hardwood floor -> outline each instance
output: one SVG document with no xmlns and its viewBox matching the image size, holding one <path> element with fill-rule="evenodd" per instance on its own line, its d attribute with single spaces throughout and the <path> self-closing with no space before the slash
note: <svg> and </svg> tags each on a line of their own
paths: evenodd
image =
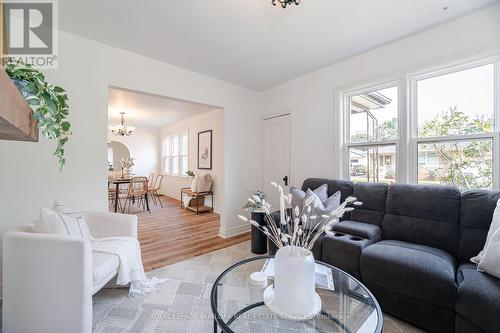
<svg viewBox="0 0 500 333">
<path fill-rule="evenodd" d="M 161 196 L 163 208 L 151 202 L 151 214 L 144 212 L 133 205 L 129 213 L 138 215 L 138 237 L 141 245 L 144 268 L 148 271 L 161 267 L 243 242 L 250 239 L 250 233 L 248 233 L 225 239 L 218 236 L 220 220 L 218 214 L 212 213 L 205 213 L 197 215 L 180 207 L 180 201 L 167 197 Z"/>
</svg>

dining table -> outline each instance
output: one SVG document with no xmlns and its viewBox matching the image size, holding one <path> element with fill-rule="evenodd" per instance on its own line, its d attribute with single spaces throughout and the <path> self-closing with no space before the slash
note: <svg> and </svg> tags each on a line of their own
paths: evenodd
<svg viewBox="0 0 500 333">
<path fill-rule="evenodd" d="M 115 214 L 118 210 L 119 190 L 119 186 L 122 184 L 130 184 L 132 179 L 133 178 L 109 178 L 108 181 L 108 188 L 110 184 L 114 184 L 115 186 L 115 195 L 114 210 Z M 146 191 L 145 196 L 146 207 L 148 211 L 150 210 L 149 205 L 149 199 L 148 194 Z"/>
</svg>

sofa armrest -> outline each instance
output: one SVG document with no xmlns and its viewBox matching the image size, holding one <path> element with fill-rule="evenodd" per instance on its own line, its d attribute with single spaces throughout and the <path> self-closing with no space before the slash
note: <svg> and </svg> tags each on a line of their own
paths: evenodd
<svg viewBox="0 0 500 333">
<path fill-rule="evenodd" d="M 338 223 L 333 226 L 332 230 L 335 231 L 344 233 L 359 237 L 366 239 L 372 240 L 375 242 L 381 240 L 381 229 L 379 226 L 371 224 L 361 222 L 346 220 Z"/>
<path fill-rule="evenodd" d="M 137 238 L 137 216 L 133 215 L 104 212 L 85 212 L 85 220 L 93 237 L 97 238 L 108 237 L 125 236 Z"/>
<path fill-rule="evenodd" d="M 3 332 L 90 332 L 92 323 L 92 253 L 90 244 L 78 238 L 58 235 L 12 231 L 4 232 L 3 252 Z"/>
</svg>

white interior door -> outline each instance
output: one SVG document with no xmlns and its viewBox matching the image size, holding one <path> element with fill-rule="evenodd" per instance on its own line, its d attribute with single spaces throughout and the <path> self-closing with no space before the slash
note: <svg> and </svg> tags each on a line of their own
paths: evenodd
<svg viewBox="0 0 500 333">
<path fill-rule="evenodd" d="M 277 190 L 269 184 L 273 181 L 281 185 L 287 194 L 289 190 L 290 178 L 290 116 L 287 114 L 285 115 L 264 119 L 262 123 L 262 178 L 263 190 L 268 196 L 268 200 L 276 210 L 279 206 L 279 198 Z"/>
</svg>

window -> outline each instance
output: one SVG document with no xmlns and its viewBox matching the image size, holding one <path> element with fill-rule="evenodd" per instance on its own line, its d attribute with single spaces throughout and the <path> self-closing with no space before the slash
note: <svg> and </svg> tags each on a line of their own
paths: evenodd
<svg viewBox="0 0 500 333">
<path fill-rule="evenodd" d="M 398 138 L 398 85 L 390 85 L 387 87 L 375 88 L 346 95 L 345 100 L 348 107 L 348 119 L 347 148 L 349 156 L 349 178 L 354 181 L 360 181 L 392 183 L 396 178 L 396 145 Z"/>
<path fill-rule="evenodd" d="M 423 75 L 415 78 L 415 107 L 417 122 L 417 129 L 413 139 L 417 147 L 418 158 L 417 183 L 448 184 L 464 189 L 477 188 L 493 188 L 493 159 L 494 123 L 495 67 L 493 63 L 486 64 L 443 73 Z"/>
<path fill-rule="evenodd" d="M 164 137 L 163 146 L 163 155 L 164 173 L 168 175 L 181 176 L 185 176 L 189 166 L 188 161 L 188 134 L 186 131 L 185 133 L 175 134 L 168 135 Z"/>
<path fill-rule="evenodd" d="M 419 157 L 418 164 L 418 183 L 435 184 L 449 184 L 454 185 L 463 189 L 478 188 L 491 188 L 493 181 L 493 160 L 492 155 L 493 139 L 463 140 L 457 140 L 450 141 L 442 141 L 419 143 L 418 148 Z M 422 152 L 426 157 L 426 159 L 421 159 Z"/>
<path fill-rule="evenodd" d="M 405 76 L 398 81 L 379 86 L 373 86 L 350 92 L 343 93 L 345 123 L 343 169 L 344 177 L 356 181 L 362 181 L 390 183 L 395 181 L 413 183 L 454 185 L 462 189 L 485 188 L 498 188 L 500 184 L 500 154 L 498 150 L 500 138 L 499 130 L 500 126 L 494 119 L 500 119 L 500 111 L 495 101 L 495 95 L 500 93 L 497 76 L 500 71 L 500 60 L 496 57 L 489 59 L 467 63 L 435 71 Z M 398 97 L 403 99 L 402 103 L 398 103 Z"/>
</svg>

